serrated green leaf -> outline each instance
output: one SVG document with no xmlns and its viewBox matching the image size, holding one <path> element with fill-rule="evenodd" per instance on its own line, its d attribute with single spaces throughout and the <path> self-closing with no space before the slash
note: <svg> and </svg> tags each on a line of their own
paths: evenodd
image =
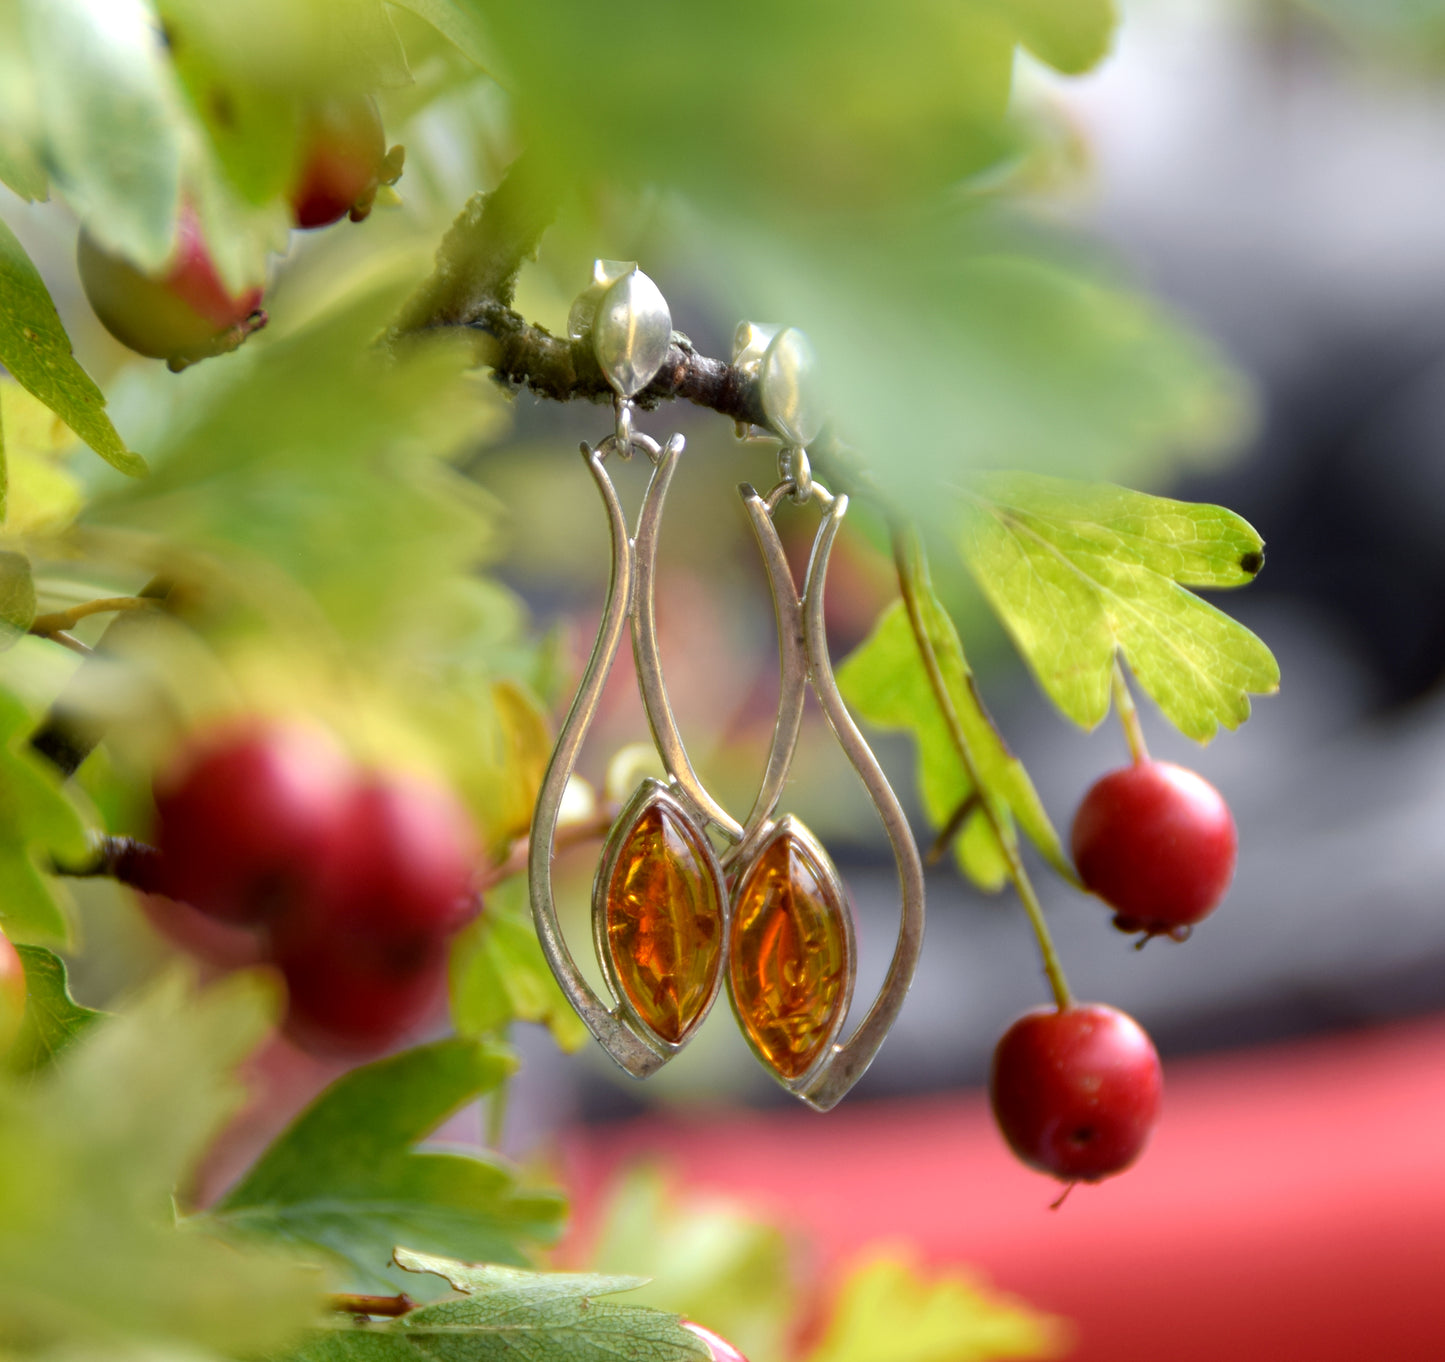
<svg viewBox="0 0 1445 1362">
<path fill-rule="evenodd" d="M 79 1005 L 71 995 L 66 966 L 63 960 L 48 949 L 20 944 L 16 948 L 24 965 L 27 993 L 26 1009 L 21 1031 L 10 1051 L 4 1056 L 4 1066 L 13 1072 L 31 1073 L 51 1065 L 93 1026 L 106 1019 L 108 1014 Z"/>
<path fill-rule="evenodd" d="M 19 743 L 32 722 L 24 706 L 12 696 L 0 691 L 0 928 L 16 942 L 67 942 L 70 930 L 49 882 L 37 869 L 36 856 L 77 862 L 85 855 L 88 845 L 84 824 L 61 790 L 53 770 Z"/>
<path fill-rule="evenodd" d="M 297 1351 L 285 1355 L 287 1362 L 424 1362 L 441 1357 L 451 1362 L 661 1362 L 707 1362 L 708 1349 L 696 1336 L 683 1329 L 676 1317 L 647 1307 L 595 1299 L 639 1286 L 639 1278 L 525 1272 L 488 1265 L 472 1265 L 398 1249 L 395 1262 L 407 1271 L 440 1275 L 463 1295 L 412 1311 L 395 1320 L 359 1327 L 347 1325 L 313 1333 Z"/>
<path fill-rule="evenodd" d="M 473 7 L 464 0 L 391 0 L 396 5 L 412 12 L 428 23 L 480 68 L 486 69 L 491 61 L 486 31 Z"/>
<path fill-rule="evenodd" d="M 0 360 L 16 380 L 57 415 L 102 458 L 124 473 L 139 475 L 146 471 L 145 461 L 127 449 L 105 413 L 105 397 L 73 357 L 71 344 L 41 276 L 10 229 L 0 221 Z"/>
<path fill-rule="evenodd" d="M 927 1278 L 905 1259 L 883 1255 L 856 1267 L 843 1285 L 821 1342 L 806 1356 L 806 1362 L 960 1362 L 994 1362 L 1001 1359 L 1058 1357 L 1067 1337 L 1064 1322 L 1035 1313 L 1019 1302 L 990 1291 L 958 1272 Z"/>
<path fill-rule="evenodd" d="M 29 559 L 23 554 L 11 551 L 0 551 L 0 652 L 10 648 L 27 632 L 36 615 L 36 595 Z"/>
<path fill-rule="evenodd" d="M 39 153 L 37 130 L 41 115 L 24 37 L 23 16 L 20 0 L 0 0 L 0 180 L 22 198 L 28 200 L 44 199 L 48 192 L 48 178 Z"/>
<path fill-rule="evenodd" d="M 489 1155 L 415 1151 L 413 1146 L 461 1107 L 496 1088 L 515 1068 L 515 1059 L 505 1049 L 454 1038 L 410 1050 L 352 1071 L 327 1089 L 262 1156 L 245 1177 L 204 1219 L 225 1232 L 322 1250 L 346 1262 L 361 1281 L 379 1282 L 397 1243 L 420 1243 L 443 1253 L 507 1262 L 526 1262 L 529 1247 L 554 1240 L 560 1229 L 564 1202 L 552 1191 L 522 1189 L 511 1167 Z"/>
<path fill-rule="evenodd" d="M 22 1084 L 0 1082 L 0 1349 L 42 1353 L 71 1348 L 121 1355 L 142 1343 L 162 1354 L 247 1356 L 283 1345 L 321 1309 L 325 1284 L 318 1273 L 276 1253 L 239 1249 L 204 1235 L 176 1230 L 171 1200 L 245 1094 L 234 1080 L 233 1067 L 271 1023 L 276 997 L 254 977 L 236 976 L 200 995 L 175 976 L 155 987 L 134 1007 L 79 1039 L 57 1064 Z"/>
<path fill-rule="evenodd" d="M 746 1357 L 758 1359 L 785 1357 L 799 1302 L 794 1264 L 795 1247 L 779 1226 L 763 1223 L 713 1199 L 672 1197 L 663 1177 L 652 1167 L 629 1172 L 612 1197 L 590 1263 L 599 1272 L 635 1271 L 649 1278 L 632 1299 L 703 1323 L 733 1343 Z"/>
<path fill-rule="evenodd" d="M 144 0 L 22 0 L 28 51 L 42 118 L 47 163 L 77 213 L 101 243 L 150 272 L 160 269 L 174 247 L 186 128 L 182 103 L 155 16 Z"/>
<path fill-rule="evenodd" d="M 984 785 L 982 793 L 975 788 L 964 765 L 957 740 L 930 681 L 907 608 L 900 600 L 882 614 L 872 634 L 838 669 L 838 682 L 848 703 L 859 717 L 879 728 L 910 732 L 917 745 L 920 795 L 929 818 L 939 829 L 949 825 L 970 798 L 987 795 L 1013 838 L 1014 819 L 1058 873 L 1072 879 L 1073 870 L 1026 769 L 1008 750 L 983 708 L 955 626 L 923 576 L 917 583 L 920 615 L 949 698 Z M 1007 878 L 1007 864 L 986 813 L 980 804 L 960 823 L 953 847 L 961 868 L 982 888 L 998 889 Z"/>
<path fill-rule="evenodd" d="M 542 953 L 527 903 L 524 877 L 518 877 L 490 891 L 482 915 L 456 940 L 452 957 L 452 1012 L 454 1025 L 462 1035 L 484 1037 L 502 1034 L 514 1020 L 546 1025 L 560 1048 L 571 1053 L 585 1045 L 590 1035 L 564 997 Z"/>
<path fill-rule="evenodd" d="M 1181 733 L 1205 742 L 1222 726 L 1233 729 L 1249 718 L 1251 694 L 1271 694 L 1278 688 L 1279 668 L 1269 650 L 1254 634 L 1185 588 L 1238 586 L 1252 579 L 1263 563 L 1263 540 L 1242 518 L 1222 508 L 1155 497 L 1106 484 L 1088 484 L 1024 474 L 988 474 L 970 483 L 962 539 L 963 558 L 1049 696 L 1070 719 L 1084 727 L 1094 727 L 1108 713 L 1115 657 L 1123 655 L 1137 680 Z"/>
</svg>

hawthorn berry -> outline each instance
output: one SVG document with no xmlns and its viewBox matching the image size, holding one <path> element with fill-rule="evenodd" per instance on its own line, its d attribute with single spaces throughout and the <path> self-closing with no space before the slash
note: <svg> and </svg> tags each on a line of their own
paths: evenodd
<svg viewBox="0 0 1445 1362">
<path fill-rule="evenodd" d="M 306 909 L 314 898 L 316 882 L 344 828 L 350 793 L 351 767 L 344 753 L 325 732 L 299 723 L 256 719 L 199 735 L 155 781 L 156 845 L 161 859 L 155 888 L 215 918 L 235 925 L 274 924 Z"/>
<path fill-rule="evenodd" d="M 310 1051 L 363 1054 L 383 1050 L 419 1028 L 439 1011 L 447 988 L 446 938 L 417 939 L 401 950 L 388 940 L 352 935 L 332 937 L 317 933 L 304 937 L 289 933 L 279 940 L 274 957 L 287 985 L 288 1004 L 285 1027 L 292 1040 Z"/>
<path fill-rule="evenodd" d="M 1013 1153 L 1025 1164 L 1070 1183 L 1099 1181 L 1128 1167 L 1141 1154 L 1160 1112 L 1162 1073 L 1158 1055 L 1147 1034 L 1131 1017 L 1105 1004 L 1037 1008 L 1021 1016 L 1008 1028 L 995 1049 L 988 1083 L 994 1116 Z"/>
<path fill-rule="evenodd" d="M 400 173 L 400 148 L 388 155 L 382 122 L 374 99 L 369 95 L 352 95 L 323 100 L 308 110 L 302 141 L 301 167 L 290 193 L 294 222 L 298 228 L 309 229 L 328 225 L 349 214 L 354 222 L 368 217 L 380 183 L 392 183 Z"/>
<path fill-rule="evenodd" d="M 229 352 L 266 323 L 266 313 L 260 309 L 261 288 L 249 288 L 233 295 L 223 285 L 202 235 L 195 207 L 186 203 L 179 214 L 176 251 L 164 273 L 149 276 L 128 261 L 103 249 L 88 231 L 82 230 L 76 252 L 83 289 L 98 319 L 118 341 L 140 354 L 167 360 L 173 371 L 207 357 Z"/>
<path fill-rule="evenodd" d="M 479 906 L 473 883 L 479 851 L 468 813 L 447 788 L 410 774 L 377 772 L 358 778 L 345 795 L 342 819 L 320 854 L 307 896 L 288 917 L 271 924 L 273 958 L 286 979 L 290 1001 L 286 1026 L 292 1037 L 307 1048 L 362 1053 L 386 1047 L 429 1020 L 445 991 L 448 940 Z"/>
<path fill-rule="evenodd" d="M 475 911 L 473 880 L 480 855 L 469 814 L 447 787 L 408 773 L 376 772 L 361 778 L 348 793 L 340 835 L 330 842 L 320 866 L 315 895 L 304 913 L 303 935 L 317 932 L 386 942 L 398 950 L 453 934 Z"/>
<path fill-rule="evenodd" d="M 27 1003 L 27 984 L 23 963 L 15 947 L 4 934 L 0 932 L 0 1055 L 7 1053 L 20 1031 Z"/>
<path fill-rule="evenodd" d="M 1075 816 L 1071 837 L 1074 860 L 1084 885 L 1116 910 L 1115 925 L 1125 932 L 1167 933 L 1181 939 L 1219 904 L 1232 881 L 1237 855 L 1237 831 L 1229 809 L 1220 793 L 1197 773 L 1170 763 L 1144 760 L 1106 774 L 1086 794 Z"/>
<path fill-rule="evenodd" d="M 710 1330 L 684 1318 L 681 1322 L 682 1327 L 699 1337 L 707 1346 L 710 1352 L 711 1362 L 747 1362 L 746 1358 L 731 1344 Z"/>
</svg>

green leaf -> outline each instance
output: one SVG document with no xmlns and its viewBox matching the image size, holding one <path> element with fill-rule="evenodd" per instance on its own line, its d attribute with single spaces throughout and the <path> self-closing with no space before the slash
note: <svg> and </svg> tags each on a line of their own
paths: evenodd
<svg viewBox="0 0 1445 1362">
<path fill-rule="evenodd" d="M 0 360 L 18 382 L 65 421 L 96 453 L 122 472 L 138 476 L 146 471 L 145 461 L 128 450 L 105 413 L 105 396 L 75 360 L 69 340 L 41 276 L 10 229 L 0 221 Z"/>
<path fill-rule="evenodd" d="M 328 1088 L 262 1156 L 245 1177 L 204 1219 L 218 1228 L 247 1238 L 259 1236 L 336 1255 L 362 1280 L 384 1282 L 383 1272 L 397 1243 L 423 1243 L 439 1252 L 507 1262 L 525 1262 L 528 1246 L 556 1239 L 564 1206 L 557 1193 L 521 1189 L 511 1168 L 492 1156 L 416 1151 L 412 1147 L 460 1108 L 506 1081 L 516 1062 L 505 1049 L 455 1038 L 413 1049 L 352 1071 Z"/>
<path fill-rule="evenodd" d="M 42 115 L 47 163 L 78 215 L 102 244 L 150 272 L 160 269 L 174 247 L 186 122 L 178 89 L 153 12 L 143 0 L 23 0 L 28 50 Z"/>
<path fill-rule="evenodd" d="M 1076 483 L 1033 475 L 989 474 L 974 480 L 968 493 L 961 549 L 968 566 L 1051 699 L 1073 722 L 1091 728 L 1108 714 L 1113 663 L 1122 654 L 1140 684 L 1182 733 L 1205 742 L 1222 726 L 1234 729 L 1250 715 L 1249 694 L 1272 694 L 1279 685 L 1278 665 L 1257 636 L 1185 588 L 1238 586 L 1251 580 L 1263 564 L 1263 540 L 1242 518 L 1223 508 L 1151 496 L 1110 485 Z"/>
<path fill-rule="evenodd" d="M 49 880 L 37 868 L 35 856 L 78 862 L 86 854 L 88 843 L 84 824 L 61 790 L 53 770 L 21 744 L 32 722 L 24 706 L 13 696 L 0 691 L 0 928 L 16 942 L 67 942 L 70 932 Z"/>
<path fill-rule="evenodd" d="M 992 1362 L 996 1359 L 1060 1356 L 1067 1337 L 1063 1322 L 1033 1313 L 1023 1304 L 987 1290 L 964 1275 L 953 1273 L 929 1279 L 900 1257 L 883 1256 L 857 1266 L 844 1284 L 822 1340 L 804 1362 L 968 1362 Z"/>
<path fill-rule="evenodd" d="M 16 949 L 24 965 L 27 993 L 26 1009 L 21 1031 L 10 1051 L 5 1055 L 5 1068 L 22 1073 L 30 1073 L 51 1065 L 94 1025 L 106 1019 L 108 1014 L 79 1005 L 71 995 L 65 962 L 48 949 L 20 944 Z"/>
<path fill-rule="evenodd" d="M 924 577 L 918 581 L 920 615 L 948 696 L 977 766 L 985 791 L 977 791 L 964 766 L 957 741 L 931 683 L 905 604 L 900 600 L 884 612 L 871 635 L 838 669 L 838 684 L 857 716 L 881 729 L 909 731 L 917 745 L 920 796 L 932 824 L 945 828 L 970 799 L 986 793 L 1013 838 L 1014 818 L 1055 870 L 1071 880 L 1074 872 L 1025 767 L 1009 751 L 983 707 L 956 628 Z M 979 805 L 962 820 L 954 845 L 961 869 L 982 888 L 998 889 L 1007 878 L 1007 865 L 985 810 Z"/>
<path fill-rule="evenodd" d="M 0 652 L 10 648 L 27 632 L 37 612 L 36 595 L 29 559 L 23 554 L 10 551 L 0 551 Z"/>
<path fill-rule="evenodd" d="M 676 1317 L 645 1307 L 595 1299 L 635 1288 L 641 1279 L 587 1274 L 535 1273 L 488 1265 L 472 1265 L 398 1249 L 395 1263 L 409 1272 L 438 1274 L 462 1295 L 412 1311 L 395 1320 L 360 1327 L 341 1323 L 324 1332 L 316 1331 L 297 1351 L 286 1355 L 288 1362 L 425 1362 L 440 1356 L 461 1362 L 707 1362 L 708 1349 L 696 1336 L 682 1328 Z"/>
<path fill-rule="evenodd" d="M 351 641 L 378 641 L 389 649 L 428 618 L 416 603 L 435 599 L 470 571 L 493 535 L 495 503 L 441 461 L 446 452 L 489 431 L 495 398 L 464 372 L 469 355 L 465 336 L 440 337 L 392 364 L 377 357 L 370 341 L 395 302 L 374 292 L 355 298 L 314 326 L 274 342 L 261 335 L 214 373 L 158 374 L 177 410 L 155 453 L 155 472 L 141 484 L 121 484 L 89 506 L 85 522 L 153 535 L 158 551 L 201 556 L 228 575 L 227 586 L 255 605 L 271 611 L 297 585 L 309 591 L 331 622 Z"/>
<path fill-rule="evenodd" d="M 83 497 L 77 479 L 68 467 L 68 456 L 78 445 L 71 429 L 43 403 L 9 378 L 0 380 L 0 429 L 3 433 L 3 531 L 10 536 L 46 536 L 58 533 L 74 521 Z"/>
<path fill-rule="evenodd" d="M 19 0 L 0 0 L 0 180 L 22 198 L 28 200 L 44 199 L 48 192 L 48 179 L 40 153 L 37 130 L 41 114 L 23 33 L 23 15 Z"/>
<path fill-rule="evenodd" d="M 485 29 L 472 6 L 464 0 L 393 0 L 399 7 L 409 10 L 427 22 L 477 66 L 485 69 L 491 65 L 489 45 Z"/>
<path fill-rule="evenodd" d="M 1118 21 L 1118 13 L 1113 0 L 973 0 L 1013 21 L 1021 43 L 1042 60 L 1065 74 L 1079 74 L 1092 68 L 1108 53 Z"/>
<path fill-rule="evenodd" d="M 199 996 L 177 976 L 164 980 L 129 1011 L 81 1036 L 56 1064 L 23 1083 L 0 1081 L 0 1337 L 7 1351 L 130 1356 L 142 1347 L 160 1355 L 191 1356 L 208 1351 L 240 1357 L 283 1346 L 319 1313 L 324 1299 L 321 1275 L 286 1256 L 242 1248 L 175 1227 L 172 1199 L 244 1097 L 233 1068 L 272 1022 L 275 994 L 253 976 L 235 976 Z"/>
<path fill-rule="evenodd" d="M 454 1025 L 461 1035 L 484 1037 L 502 1034 L 514 1020 L 546 1025 L 560 1048 L 571 1053 L 586 1044 L 590 1035 L 561 992 L 541 950 L 527 902 L 525 878 L 519 876 L 490 891 L 482 915 L 455 941 L 452 957 L 452 1012 Z"/>
<path fill-rule="evenodd" d="M 635 1271 L 649 1278 L 632 1299 L 703 1323 L 733 1343 L 747 1357 L 759 1359 L 784 1357 L 799 1303 L 793 1263 L 794 1246 L 778 1226 L 758 1222 L 715 1200 L 678 1201 L 669 1195 L 665 1181 L 656 1170 L 648 1168 L 629 1172 L 610 1201 L 598 1242 L 589 1261 L 600 1272 Z"/>
</svg>

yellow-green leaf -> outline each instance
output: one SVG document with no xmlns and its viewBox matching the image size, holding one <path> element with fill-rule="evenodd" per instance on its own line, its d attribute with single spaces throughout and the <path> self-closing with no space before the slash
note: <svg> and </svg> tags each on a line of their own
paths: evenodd
<svg viewBox="0 0 1445 1362">
<path fill-rule="evenodd" d="M 0 360 L 17 381 L 65 421 L 96 453 L 121 471 L 135 476 L 146 471 L 144 460 L 128 450 L 105 413 L 105 396 L 73 357 L 71 344 L 41 276 L 10 229 L 0 221 Z"/>
<path fill-rule="evenodd" d="M 928 1278 L 902 1257 L 884 1255 L 857 1265 L 844 1284 L 822 1340 L 805 1362 L 992 1362 L 996 1359 L 1054 1358 L 1062 1353 L 1065 1335 L 1063 1322 L 1034 1312 L 1023 1303 L 991 1291 L 961 1272 Z"/>
<path fill-rule="evenodd" d="M 954 850 L 963 871 L 981 887 L 995 890 L 1005 882 L 1008 867 L 982 803 L 957 820 L 959 811 L 980 794 L 965 768 L 957 739 L 930 680 L 916 634 L 903 601 L 887 608 L 870 636 L 838 669 L 838 683 L 855 714 L 875 727 L 910 732 L 917 744 L 919 789 L 926 813 L 937 828 L 958 821 Z M 953 712 L 969 746 L 986 794 L 1012 839 L 1014 818 L 1053 867 L 1070 879 L 1073 871 L 1026 769 L 1009 751 L 985 711 L 954 624 L 924 578 L 917 581 L 919 613 Z"/>
<path fill-rule="evenodd" d="M 1279 669 L 1267 646 L 1250 631 L 1191 592 L 1190 587 L 1230 588 L 1250 581 L 1263 564 L 1263 540 L 1245 520 L 1224 508 L 1157 497 L 1106 484 L 1087 484 L 1034 475 L 995 473 L 970 483 L 960 546 L 967 564 L 1049 696 L 1071 720 L 1092 728 L 1108 713 L 1113 662 L 1122 655 L 1138 681 L 1182 733 L 1203 742 L 1222 726 L 1233 729 L 1249 718 L 1251 694 L 1271 694 L 1279 687 Z"/>
</svg>

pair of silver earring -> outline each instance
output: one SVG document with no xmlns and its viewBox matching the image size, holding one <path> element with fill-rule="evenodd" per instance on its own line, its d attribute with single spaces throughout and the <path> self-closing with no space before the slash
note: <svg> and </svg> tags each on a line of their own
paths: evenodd
<svg viewBox="0 0 1445 1362">
<path fill-rule="evenodd" d="M 922 865 L 902 807 L 836 689 L 824 631 L 824 585 L 831 549 L 849 501 L 812 478 L 806 448 L 821 424 L 809 399 L 811 347 L 797 330 L 740 326 L 733 361 L 757 378 L 770 427 L 781 440 L 778 483 L 764 496 L 745 483 L 738 489 L 763 558 L 776 610 L 781 668 L 779 711 L 760 789 L 748 815 L 739 821 L 708 792 L 692 766 L 673 715 L 660 663 L 655 602 L 656 546 L 663 505 L 685 443 L 678 433 L 662 444 L 635 429 L 632 399 L 658 373 L 672 341 L 671 312 L 656 285 L 632 264 L 597 261 L 592 285 L 574 305 L 570 327 L 575 339 L 587 337 L 615 394 L 614 431 L 580 450 L 601 495 L 611 532 L 611 578 L 597 640 L 541 785 L 532 826 L 529 871 L 533 917 L 547 961 L 570 1003 L 613 1060 L 635 1078 L 649 1076 L 684 1048 L 725 986 L 744 1036 L 760 1062 L 788 1090 L 819 1111 L 833 1108 L 870 1065 L 903 1004 L 920 952 L 924 915 Z M 809 686 L 882 819 L 897 865 L 901 900 L 899 932 L 888 974 L 874 1003 L 846 1040 L 840 1041 L 856 982 L 856 949 L 851 911 L 838 871 L 814 836 L 791 814 L 776 816 L 798 739 Z M 583 977 L 561 933 L 551 884 L 554 843 L 562 800 L 628 625 L 642 700 L 667 780 L 644 779 L 609 831 L 592 887 L 593 943 L 612 1001 L 602 1000 Z M 821 516 L 801 594 L 796 586 L 773 519 L 783 501 L 818 507 Z M 630 531 L 605 461 L 644 453 L 653 468 L 634 531 Z"/>
</svg>

